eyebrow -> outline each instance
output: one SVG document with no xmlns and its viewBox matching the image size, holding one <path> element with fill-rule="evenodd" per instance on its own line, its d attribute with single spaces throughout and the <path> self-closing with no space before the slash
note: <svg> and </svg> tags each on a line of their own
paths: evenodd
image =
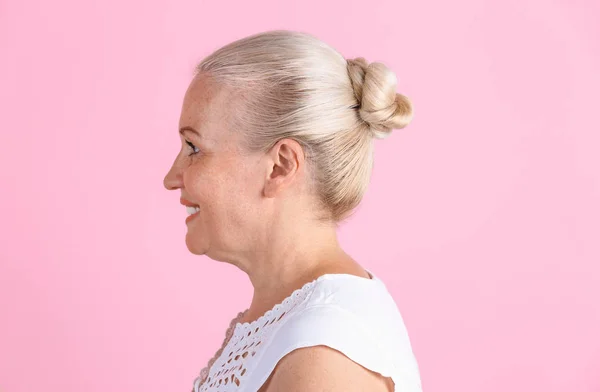
<svg viewBox="0 0 600 392">
<path fill-rule="evenodd" d="M 193 128 L 189 126 L 186 126 L 179 129 L 179 133 L 182 134 L 186 131 L 189 131 L 194 133 L 199 137 L 201 137 L 201 135 L 198 131 Z"/>
</svg>

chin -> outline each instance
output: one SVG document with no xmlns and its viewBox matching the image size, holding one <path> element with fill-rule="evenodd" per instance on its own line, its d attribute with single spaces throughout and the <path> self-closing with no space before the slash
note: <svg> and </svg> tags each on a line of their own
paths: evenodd
<svg viewBox="0 0 600 392">
<path fill-rule="evenodd" d="M 198 255 L 202 255 L 206 253 L 206 250 L 203 244 L 198 243 L 198 241 L 194 241 L 188 234 L 186 237 L 186 245 L 189 251 L 193 254 Z"/>
</svg>

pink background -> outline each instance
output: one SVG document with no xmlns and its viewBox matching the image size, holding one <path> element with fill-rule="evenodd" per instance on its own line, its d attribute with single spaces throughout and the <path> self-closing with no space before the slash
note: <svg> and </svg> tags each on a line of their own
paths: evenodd
<svg viewBox="0 0 600 392">
<path fill-rule="evenodd" d="M 49 391 L 189 391 L 196 375 L 221 343 L 229 319 L 249 304 L 252 289 L 244 274 L 230 265 L 190 255 L 184 246 L 185 210 L 178 204 L 179 192 L 167 192 L 161 182 L 179 148 L 177 125 L 181 101 L 195 63 L 212 50 L 228 42 L 259 31 L 281 28 L 309 31 L 337 48 L 347 57 L 365 56 L 369 61 L 382 61 L 398 73 L 400 90 L 415 102 L 415 122 L 378 144 L 372 185 L 358 213 L 339 233 L 346 250 L 383 279 L 397 301 L 410 332 L 426 392 L 600 391 L 600 145 L 599 130 L 600 52 L 599 3 L 591 1 L 348 1 L 166 1 L 36 1 L 0 0 L 0 233 L 0 392 Z"/>
</svg>

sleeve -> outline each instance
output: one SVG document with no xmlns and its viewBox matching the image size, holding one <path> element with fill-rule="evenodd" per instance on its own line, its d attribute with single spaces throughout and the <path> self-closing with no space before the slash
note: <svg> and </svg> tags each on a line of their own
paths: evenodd
<svg viewBox="0 0 600 392">
<path fill-rule="evenodd" d="M 404 354 L 388 348 L 385 337 L 365 323 L 356 315 L 343 308 L 335 306 L 315 306 L 305 308 L 300 312 L 293 315 L 281 326 L 265 350 L 257 365 L 253 379 L 258 383 L 250 386 L 249 391 L 258 390 L 262 384 L 266 381 L 280 359 L 290 352 L 298 348 L 320 345 L 325 345 L 339 351 L 355 362 L 370 370 L 381 374 L 386 377 L 391 377 L 394 382 L 396 391 L 409 392 L 421 392 L 420 380 L 412 352 L 409 344 Z M 396 349 L 398 345 L 390 345 Z"/>
</svg>

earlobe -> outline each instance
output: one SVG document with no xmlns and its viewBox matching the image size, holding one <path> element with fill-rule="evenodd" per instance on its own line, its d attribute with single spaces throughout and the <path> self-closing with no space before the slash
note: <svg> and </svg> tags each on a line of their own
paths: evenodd
<svg viewBox="0 0 600 392">
<path fill-rule="evenodd" d="M 273 164 L 269 169 L 265 181 L 264 189 L 263 193 L 266 198 L 272 198 L 276 195 L 278 187 L 278 178 L 275 173 L 277 168 L 276 164 Z"/>
</svg>

